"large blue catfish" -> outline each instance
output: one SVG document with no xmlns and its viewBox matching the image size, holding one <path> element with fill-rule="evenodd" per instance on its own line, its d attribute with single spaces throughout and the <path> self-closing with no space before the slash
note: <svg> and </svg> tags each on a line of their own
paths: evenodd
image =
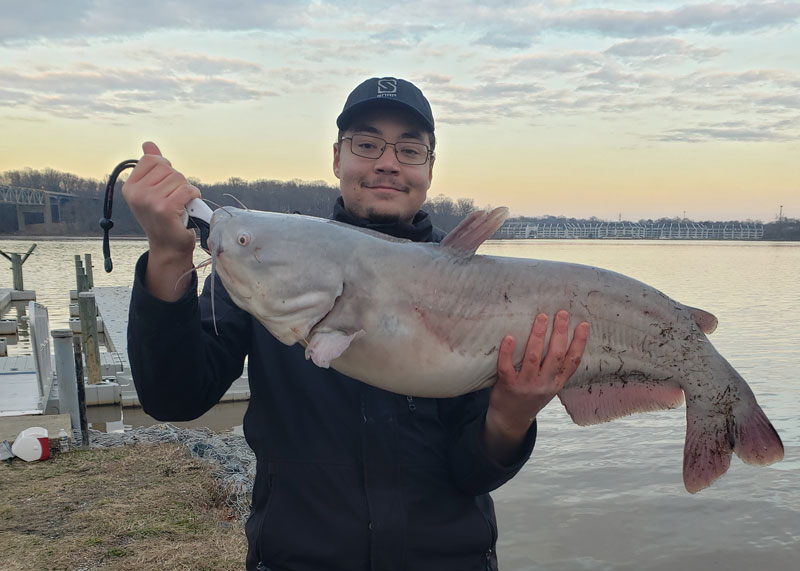
<svg viewBox="0 0 800 571">
<path fill-rule="evenodd" d="M 747 463 L 766 465 L 783 458 L 783 444 L 744 380 L 706 339 L 718 322 L 712 314 L 676 302 L 652 287 L 617 273 L 577 264 L 475 255 L 475 249 L 501 226 L 509 211 L 502 208 L 470 215 L 439 244 L 413 243 L 320 218 L 224 208 L 213 213 L 210 242 L 215 269 L 235 303 L 258 319 L 276 338 L 288 345 L 301 342 L 308 358 L 321 367 L 330 367 L 369 384 L 401 394 L 428 397 L 453 397 L 494 384 L 499 344 L 506 333 L 524 341 L 538 312 L 552 315 L 561 309 L 569 310 L 573 325 L 586 319 L 592 327 L 582 364 L 558 396 L 573 420 L 580 425 L 596 424 L 636 412 L 675 408 L 686 400 L 687 429 L 683 468 L 685 488 L 694 494 L 727 471 L 732 451 Z M 514 362 L 521 363 L 525 343 L 517 343 Z"/>
</svg>

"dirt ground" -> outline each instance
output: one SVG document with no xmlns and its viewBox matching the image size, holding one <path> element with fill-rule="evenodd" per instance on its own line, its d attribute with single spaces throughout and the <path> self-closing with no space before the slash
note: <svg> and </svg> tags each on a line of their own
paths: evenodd
<svg viewBox="0 0 800 571">
<path fill-rule="evenodd" d="M 225 503 L 218 482 L 212 477 L 208 463 L 190 457 L 185 445 L 171 443 L 71 451 L 42 462 L 28 463 L 15 459 L 12 465 L 0 464 L 0 568 L 6 571 L 49 570 L 91 571 L 98 570 L 240 570 L 244 568 L 246 541 L 243 529 Z"/>
</svg>

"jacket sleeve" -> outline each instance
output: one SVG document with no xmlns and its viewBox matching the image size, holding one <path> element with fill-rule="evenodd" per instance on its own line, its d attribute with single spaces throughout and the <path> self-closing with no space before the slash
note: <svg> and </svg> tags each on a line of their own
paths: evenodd
<svg viewBox="0 0 800 571">
<path fill-rule="evenodd" d="M 451 431 L 450 468 L 456 486 L 463 492 L 470 495 L 478 495 L 488 493 L 498 488 L 517 474 L 531 456 L 535 443 L 537 426 L 535 420 L 528 432 L 518 457 L 513 464 L 505 465 L 499 463 L 489 456 L 484 440 L 485 416 L 488 406 L 490 389 L 485 389 L 453 399 L 445 399 L 441 401 L 440 409 L 445 420 Z"/>
<path fill-rule="evenodd" d="M 196 419 L 216 404 L 230 386 L 242 373 L 244 360 L 250 345 L 250 316 L 234 305 L 218 279 L 215 285 L 214 317 L 211 310 L 210 280 L 216 276 L 208 277 L 203 295 L 197 299 L 197 273 L 192 273 L 192 282 L 183 296 L 175 302 L 166 302 L 152 296 L 145 287 L 144 278 L 148 256 L 146 252 L 137 262 L 129 312 L 128 335 L 128 351 L 133 379 L 144 411 L 156 419 L 164 421 L 182 421 Z"/>
</svg>

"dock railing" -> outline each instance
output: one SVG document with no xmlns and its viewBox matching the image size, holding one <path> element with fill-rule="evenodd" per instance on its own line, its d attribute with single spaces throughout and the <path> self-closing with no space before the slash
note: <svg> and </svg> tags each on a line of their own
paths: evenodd
<svg viewBox="0 0 800 571">
<path fill-rule="evenodd" d="M 54 373 L 51 359 L 49 321 L 48 310 L 42 305 L 31 300 L 28 306 L 31 348 L 35 359 L 39 396 L 39 409 L 44 410 L 50 395 L 54 379 Z"/>
</svg>

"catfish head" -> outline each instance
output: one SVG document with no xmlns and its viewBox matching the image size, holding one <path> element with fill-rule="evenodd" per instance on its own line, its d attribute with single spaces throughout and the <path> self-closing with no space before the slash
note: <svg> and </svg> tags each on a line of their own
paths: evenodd
<svg viewBox="0 0 800 571">
<path fill-rule="evenodd" d="M 255 317 L 276 337 L 287 345 L 306 341 L 311 330 L 331 309 L 343 289 L 343 266 L 348 256 L 345 237 L 339 244 L 331 244 L 331 225 L 341 226 L 329 220 L 299 215 L 246 210 L 226 207 L 215 211 L 211 221 L 209 243 L 214 269 L 234 303 Z"/>
</svg>

